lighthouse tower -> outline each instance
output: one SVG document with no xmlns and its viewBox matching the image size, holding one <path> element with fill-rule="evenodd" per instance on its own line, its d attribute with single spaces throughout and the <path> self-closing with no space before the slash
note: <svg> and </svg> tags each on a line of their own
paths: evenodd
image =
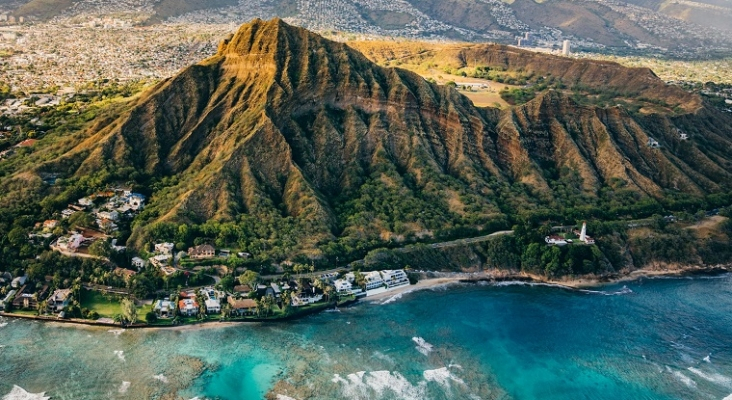
<svg viewBox="0 0 732 400">
<path fill-rule="evenodd" d="M 586 222 L 583 222 L 583 223 L 579 239 L 581 242 L 585 242 L 587 241 L 587 237 L 586 233 L 587 227 Z"/>
</svg>

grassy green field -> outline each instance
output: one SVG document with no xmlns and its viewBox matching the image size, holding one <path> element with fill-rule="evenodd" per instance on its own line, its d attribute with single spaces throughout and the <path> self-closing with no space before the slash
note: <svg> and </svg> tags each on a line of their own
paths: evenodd
<svg viewBox="0 0 732 400">
<path fill-rule="evenodd" d="M 81 292 L 80 306 L 96 312 L 102 317 L 112 318 L 117 314 L 121 314 L 122 311 L 120 302 L 122 298 L 116 295 L 109 294 L 105 297 L 101 292 L 83 289 Z M 150 306 L 138 307 L 138 322 L 145 322 L 145 314 L 150 310 Z"/>
</svg>

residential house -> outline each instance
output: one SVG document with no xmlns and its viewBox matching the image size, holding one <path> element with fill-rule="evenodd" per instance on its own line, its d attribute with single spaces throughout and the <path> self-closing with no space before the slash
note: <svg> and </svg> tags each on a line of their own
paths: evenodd
<svg viewBox="0 0 732 400">
<path fill-rule="evenodd" d="M 545 242 L 549 245 L 555 245 L 562 246 L 567 244 L 568 242 L 563 238 L 557 235 L 551 235 L 545 237 Z"/>
<path fill-rule="evenodd" d="M 127 269 L 116 267 L 113 271 L 114 274 L 123 278 L 125 281 L 129 281 L 129 279 L 137 274 L 137 272 Z"/>
<path fill-rule="evenodd" d="M 127 200 L 127 204 L 134 210 L 136 211 L 140 210 L 144 207 L 145 197 L 144 195 L 137 193 L 131 193 L 127 196 L 125 196 Z"/>
<path fill-rule="evenodd" d="M 19 289 L 12 303 L 13 307 L 17 309 L 36 309 L 38 304 L 37 298 L 34 294 L 30 293 L 30 288 L 24 286 Z"/>
<path fill-rule="evenodd" d="M 322 294 L 313 295 L 309 295 L 302 293 L 292 296 L 292 305 L 296 307 L 304 306 L 315 303 L 320 302 L 323 298 Z"/>
<path fill-rule="evenodd" d="M 213 314 L 220 313 L 221 311 L 221 305 L 219 300 L 217 299 L 215 299 L 209 298 L 205 300 L 206 313 L 209 314 Z"/>
<path fill-rule="evenodd" d="M 58 289 L 48 298 L 47 303 L 48 310 L 52 312 L 58 312 L 63 310 L 71 301 L 73 297 L 70 289 Z"/>
<path fill-rule="evenodd" d="M 172 258 L 171 255 L 170 255 L 160 254 L 162 255 L 157 255 L 149 259 L 150 262 L 154 267 L 161 268 L 166 265 L 167 265 L 168 261 Z"/>
<path fill-rule="evenodd" d="M 76 252 L 85 240 L 84 236 L 77 233 L 71 234 L 73 235 L 58 238 L 56 242 L 56 247 L 61 251 Z"/>
<path fill-rule="evenodd" d="M 341 294 L 348 294 L 352 293 L 353 289 L 353 286 L 351 282 L 350 282 L 346 279 L 338 279 L 334 281 L 334 285 L 337 292 Z"/>
<path fill-rule="evenodd" d="M 57 227 L 59 223 L 59 221 L 57 220 L 46 220 L 45 222 L 44 220 L 43 226 L 44 230 L 51 230 Z"/>
<path fill-rule="evenodd" d="M 25 285 L 27 278 L 28 277 L 24 275 L 24 276 L 17 277 L 12 280 L 11 285 L 12 288 L 18 288 Z"/>
<path fill-rule="evenodd" d="M 208 287 L 201 290 L 202 294 L 206 298 L 204 302 L 206 309 L 207 314 L 217 313 L 221 312 L 221 305 L 219 297 L 214 289 L 210 287 Z"/>
<path fill-rule="evenodd" d="M 156 301 L 154 308 L 154 311 L 158 318 L 169 318 L 174 316 L 175 312 L 175 304 L 168 298 Z"/>
<path fill-rule="evenodd" d="M 256 313 L 257 304 L 255 300 L 249 299 L 236 299 L 230 296 L 227 301 L 231 307 L 233 313 L 241 316 L 244 315 L 252 315 Z"/>
<path fill-rule="evenodd" d="M 234 293 L 235 293 L 243 297 L 247 297 L 252 290 L 251 286 L 244 284 L 246 285 L 238 285 L 234 286 Z"/>
<path fill-rule="evenodd" d="M 78 211 L 68 208 L 61 212 L 62 216 L 62 218 L 66 219 L 77 212 Z"/>
<path fill-rule="evenodd" d="M 405 271 L 401 270 L 382 270 L 381 273 L 382 277 L 388 288 L 390 288 L 402 286 L 409 285 L 409 279 Z"/>
<path fill-rule="evenodd" d="M 365 274 L 364 276 L 366 284 L 366 290 L 370 290 L 378 288 L 383 287 L 385 283 L 381 276 L 381 274 L 377 271 L 373 271 Z"/>
<path fill-rule="evenodd" d="M 94 203 L 92 199 L 88 197 L 85 197 L 81 198 L 76 202 L 80 205 L 84 207 L 90 207 L 94 205 Z"/>
<path fill-rule="evenodd" d="M 8 304 L 11 304 L 13 297 L 18 292 L 15 290 L 10 290 L 2 301 L 0 301 L 0 310 L 5 310 Z"/>
<path fill-rule="evenodd" d="M 190 317 L 198 315 L 199 311 L 199 304 L 194 300 L 196 299 L 187 298 L 185 299 L 181 299 L 178 303 L 178 310 L 181 315 Z"/>
<path fill-rule="evenodd" d="M 166 255 L 172 255 L 175 245 L 172 243 L 156 243 L 154 247 L 154 251 L 159 254 Z"/>
<path fill-rule="evenodd" d="M 131 265 L 134 267 L 138 268 L 138 270 L 144 268 L 146 264 L 146 261 L 143 259 L 139 257 L 133 257 L 131 261 Z"/>
<path fill-rule="evenodd" d="M 193 259 L 202 259 L 211 258 L 215 257 L 215 248 L 210 245 L 206 244 L 204 245 L 200 245 L 195 247 L 189 248 L 188 253 L 189 257 Z"/>
<path fill-rule="evenodd" d="M 116 211 L 101 211 L 97 213 L 98 218 L 104 220 L 109 220 L 115 222 L 119 221 L 119 213 Z"/>
<path fill-rule="evenodd" d="M 272 292 L 270 293 L 268 290 L 268 294 L 273 294 L 272 295 L 273 297 L 278 298 L 281 296 L 282 291 L 280 287 L 277 283 L 273 282 L 270 285 L 271 289 L 272 287 Z"/>
</svg>

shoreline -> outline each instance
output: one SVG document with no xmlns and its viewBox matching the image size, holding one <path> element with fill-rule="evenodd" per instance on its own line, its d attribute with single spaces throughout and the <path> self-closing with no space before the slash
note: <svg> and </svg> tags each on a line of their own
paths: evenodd
<svg viewBox="0 0 732 400">
<path fill-rule="evenodd" d="M 528 284 L 544 284 L 567 290 L 578 291 L 619 283 L 658 278 L 678 278 L 717 275 L 732 273 L 732 265 L 692 266 L 681 268 L 660 268 L 656 266 L 602 276 L 590 276 L 561 280 L 547 279 L 541 276 L 520 272 L 497 270 L 470 273 L 466 272 L 422 272 L 422 274 L 443 275 L 420 279 L 416 284 L 401 287 L 371 296 L 349 301 L 340 306 L 346 307 L 363 302 L 375 302 L 383 305 L 398 300 L 405 294 L 456 284 L 476 284 L 482 282 L 496 283 L 507 282 L 520 282 Z M 278 319 L 224 320 L 208 320 L 190 324 L 172 325 L 145 325 L 141 324 L 126 326 L 89 320 L 68 319 L 1 312 L 0 317 L 31 320 L 43 322 L 58 326 L 72 326 L 78 328 L 99 328 L 117 330 L 138 329 L 183 331 L 222 328 L 248 324 L 277 323 L 288 322 L 325 311 L 326 308 Z"/>
</svg>

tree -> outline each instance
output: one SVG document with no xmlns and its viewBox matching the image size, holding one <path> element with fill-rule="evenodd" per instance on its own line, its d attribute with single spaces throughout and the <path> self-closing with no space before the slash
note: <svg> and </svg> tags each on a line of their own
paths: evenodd
<svg viewBox="0 0 732 400">
<path fill-rule="evenodd" d="M 259 278 L 259 274 L 256 272 L 252 270 L 248 270 L 238 277 L 238 280 L 241 285 L 248 285 L 253 288 L 254 288 L 255 283 L 257 282 Z"/>
<path fill-rule="evenodd" d="M 110 256 L 112 251 L 111 246 L 109 242 L 105 240 L 96 240 L 89 248 L 89 253 L 92 255 L 106 258 Z"/>
<path fill-rule="evenodd" d="M 366 286 L 366 280 L 365 275 L 358 270 L 357 269 L 354 273 L 354 282 L 360 287 L 364 290 L 365 290 Z"/>
<path fill-rule="evenodd" d="M 148 311 L 145 316 L 145 318 L 148 324 L 157 322 L 157 314 L 153 311 Z"/>
<path fill-rule="evenodd" d="M 125 298 L 121 302 L 122 314 L 126 322 L 133 324 L 137 321 L 137 308 L 135 305 L 133 300 Z"/>
<path fill-rule="evenodd" d="M 289 290 L 285 290 L 282 294 L 282 309 L 284 314 L 287 315 L 290 313 L 292 304 L 292 292 Z"/>
</svg>

